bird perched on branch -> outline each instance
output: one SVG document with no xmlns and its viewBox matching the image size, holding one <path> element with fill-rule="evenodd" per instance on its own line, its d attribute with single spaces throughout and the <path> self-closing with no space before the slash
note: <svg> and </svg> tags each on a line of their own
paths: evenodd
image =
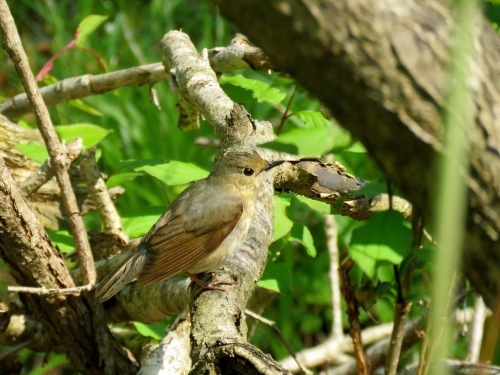
<svg viewBox="0 0 500 375">
<path fill-rule="evenodd" d="M 95 294 L 98 301 L 103 302 L 109 299 L 121 290 L 127 284 L 136 280 L 139 285 L 147 285 L 161 281 L 183 272 L 206 289 L 220 289 L 216 285 L 228 282 L 211 282 L 206 284 L 194 275 L 216 270 L 232 252 L 240 247 L 247 234 L 254 211 L 264 172 L 284 162 L 280 161 L 270 163 L 261 158 L 256 152 L 236 151 L 227 151 L 216 162 L 213 170 L 208 177 L 197 182 L 182 192 L 172 203 L 169 208 L 149 231 L 134 251 L 110 274 L 99 283 Z"/>
</svg>

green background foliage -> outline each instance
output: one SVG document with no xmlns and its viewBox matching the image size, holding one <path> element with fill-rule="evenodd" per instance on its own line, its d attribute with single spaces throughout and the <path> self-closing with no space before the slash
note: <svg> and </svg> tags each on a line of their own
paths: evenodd
<svg viewBox="0 0 500 375">
<path fill-rule="evenodd" d="M 126 87 L 113 92 L 52 107 L 50 111 L 54 124 L 59 125 L 59 135 L 68 141 L 77 136 L 83 137 L 86 147 L 97 143 L 100 150 L 99 166 L 106 175 L 108 187 L 122 185 L 126 191 L 116 202 L 126 232 L 132 237 L 143 236 L 174 198 L 191 182 L 206 176 L 212 165 L 215 148 L 197 146 L 195 140 L 201 137 L 215 139 L 210 127 L 204 120 L 200 130 L 182 133 L 177 127 L 176 96 L 170 92 L 166 81 L 154 85 L 162 110 L 151 104 L 148 87 Z M 10 5 L 35 75 L 53 55 L 69 43 L 80 25 L 78 45 L 92 51 L 100 57 L 108 72 L 160 61 L 159 41 L 168 30 L 181 29 L 188 34 L 198 49 L 227 45 L 236 30 L 222 19 L 210 2 L 195 0 L 105 1 L 17 0 Z M 276 322 L 293 348 L 297 350 L 320 343 L 330 334 L 332 319 L 329 262 L 323 216 L 329 213 L 329 206 L 290 194 L 276 196 L 274 241 L 269 250 L 270 260 L 260 285 L 280 292 L 264 315 Z M 266 146 L 271 148 L 311 156 L 325 157 L 328 153 L 345 166 L 348 172 L 365 179 L 377 181 L 385 190 L 386 181 L 361 144 L 336 124 L 322 116 L 319 104 L 289 78 L 263 72 L 241 71 L 222 76 L 221 85 L 231 98 L 244 106 L 254 118 L 270 121 L 277 129 L 292 93 L 296 90 L 288 118 L 278 139 Z M 353 281 L 358 284 L 385 282 L 394 291 L 393 266 L 408 262 L 416 253 L 411 248 L 411 233 L 408 223 L 398 214 L 390 212 L 376 215 L 368 222 L 357 222 L 345 217 L 337 217 L 341 258 L 350 253 L 357 263 L 351 273 Z M 74 49 L 64 52 L 56 61 L 45 84 L 75 76 L 103 73 L 103 69 L 94 56 L 81 50 Z M 289 354 L 268 327 L 259 325 L 252 339 L 254 344 L 278 359 Z M 3 64 L 0 71 L 1 97 L 7 98 L 23 90 L 11 64 Z M 385 293 L 371 309 L 371 314 L 380 322 L 390 322 L 393 317 L 394 293 Z M 169 320 L 151 327 L 135 322 L 138 332 L 158 339 Z M 45 159 L 42 145 L 18 145 L 20 151 L 38 161 Z M 71 241 L 65 231 L 49 233 L 63 251 L 71 250 Z M 47 366 L 31 371 L 42 374 L 65 361 L 58 355 L 51 355 Z M 100 230 L 100 222 L 92 212 L 86 219 L 87 229 Z M 419 280 L 415 280 L 416 300 L 425 300 L 427 292 Z M 490 1 L 487 12 L 494 17 L 498 14 L 499 4 Z M 35 126 L 33 115 L 27 115 L 22 119 L 27 126 Z M 463 352 L 465 339 L 459 339 L 454 355 Z M 376 324 L 362 311 L 362 323 L 367 326 Z M 428 267 L 427 259 L 420 257 L 419 269 Z M 22 359 L 39 357 L 25 350 Z M 92 15 L 100 15 L 108 18 L 85 18 Z M 3 51 L 2 62 L 9 59 Z M 344 315 L 344 329 L 348 321 Z"/>
</svg>

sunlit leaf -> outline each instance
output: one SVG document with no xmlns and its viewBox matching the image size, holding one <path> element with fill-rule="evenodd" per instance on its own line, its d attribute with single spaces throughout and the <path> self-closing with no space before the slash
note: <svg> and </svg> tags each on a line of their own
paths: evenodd
<svg viewBox="0 0 500 375">
<path fill-rule="evenodd" d="M 292 285 L 290 271 L 282 264 L 271 261 L 267 263 L 266 268 L 262 277 L 258 282 L 258 286 L 274 291 L 287 294 L 291 294 L 292 290 L 291 285 Z"/>
<path fill-rule="evenodd" d="M 263 146 L 284 152 L 282 144 L 289 146 L 286 151 L 305 156 L 319 156 L 331 150 L 334 146 L 334 139 L 335 131 L 332 126 L 328 126 L 324 127 L 319 127 L 303 129 L 299 128 L 294 128 L 279 135 L 277 140 L 266 144 Z"/>
<path fill-rule="evenodd" d="M 291 233 L 290 240 L 298 242 L 303 245 L 306 250 L 307 254 L 312 257 L 316 257 L 317 253 L 314 243 L 313 238 L 309 230 L 306 226 L 295 223 L 291 229 Z"/>
<path fill-rule="evenodd" d="M 128 212 L 126 216 L 121 216 L 121 221 L 124 232 L 128 234 L 131 238 L 135 238 L 139 237 L 144 236 L 166 210 L 165 207 L 148 207 L 142 209 L 139 211 L 134 211 Z"/>
<path fill-rule="evenodd" d="M 373 280 L 377 277 L 377 267 L 388 264 L 399 264 L 410 249 L 411 241 L 411 231 L 408 224 L 399 212 L 390 211 L 382 213 L 375 214 L 364 225 L 353 230 L 349 251 L 354 260 L 366 274 L 369 277 Z"/>
<path fill-rule="evenodd" d="M 273 242 L 289 233 L 292 228 L 293 223 L 288 217 L 286 213 L 286 209 L 291 205 L 290 198 L 288 198 L 278 196 L 275 197 L 274 212 L 274 225 Z"/>
<path fill-rule="evenodd" d="M 79 123 L 81 124 L 63 125 L 56 126 L 56 131 L 60 138 L 64 139 L 68 143 L 72 141 L 78 137 L 82 138 L 83 146 L 87 148 L 91 147 L 97 144 L 113 130 L 105 129 L 93 124 Z"/>
<path fill-rule="evenodd" d="M 308 128 L 325 127 L 329 125 L 330 125 L 330 121 L 324 118 L 324 116 L 320 113 L 322 112 L 316 111 L 307 110 L 305 111 L 296 112 L 295 115 L 299 117 L 304 123 Z"/>
<path fill-rule="evenodd" d="M 158 179 L 168 185 L 180 185 L 199 180 L 208 176 L 209 172 L 192 163 L 188 163 L 172 160 L 161 164 L 153 165 L 147 165 L 135 169 L 138 171 L 142 171 Z"/>
<path fill-rule="evenodd" d="M 76 40 L 76 45 L 81 46 L 85 41 L 89 35 L 93 33 L 96 29 L 108 19 L 108 16 L 96 15 L 90 15 L 83 19 L 80 23 L 78 27 L 78 34 Z"/>
<path fill-rule="evenodd" d="M 48 158 L 48 154 L 45 146 L 32 142 L 24 144 L 17 144 L 16 147 L 19 152 L 25 156 L 41 164 Z"/>
<path fill-rule="evenodd" d="M 165 324 L 161 323 L 157 324 L 147 324 L 135 321 L 133 323 L 138 332 L 143 336 L 152 337 L 153 339 L 160 340 L 165 336 Z"/>
<path fill-rule="evenodd" d="M 58 246 L 62 253 L 67 253 L 75 249 L 74 240 L 72 235 L 68 231 L 62 230 L 54 231 L 50 230 L 46 230 L 46 231 L 50 238 L 53 243 Z"/>
<path fill-rule="evenodd" d="M 286 95 L 287 94 L 278 89 L 270 86 L 270 85 L 264 82 L 253 79 L 247 78 L 240 74 L 232 76 L 223 75 L 220 80 L 220 84 L 230 84 L 248 90 L 252 92 L 252 96 L 260 103 L 264 102 L 268 102 L 276 105 L 282 102 Z"/>
</svg>

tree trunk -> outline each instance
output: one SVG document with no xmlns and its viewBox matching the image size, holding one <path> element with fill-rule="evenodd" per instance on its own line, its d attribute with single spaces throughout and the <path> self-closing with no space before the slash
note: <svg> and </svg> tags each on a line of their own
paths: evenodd
<svg viewBox="0 0 500 375">
<path fill-rule="evenodd" d="M 292 75 L 303 86 L 327 105 L 334 117 L 364 143 L 369 152 L 383 168 L 388 178 L 398 186 L 428 220 L 434 216 L 436 180 L 433 164 L 442 147 L 441 141 L 444 130 L 441 116 L 448 87 L 447 74 L 451 60 L 452 18 L 449 2 L 419 0 L 400 2 L 384 1 L 368 2 L 361 0 L 293 0 L 283 1 L 245 0 L 241 1 L 217 0 L 222 13 L 230 19 L 254 42 L 265 51 L 276 66 Z M 500 292 L 500 240 L 500 64 L 500 37 L 483 17 L 479 17 L 480 41 L 476 46 L 478 55 L 474 68 L 473 86 L 475 123 L 470 135 L 471 145 L 471 177 L 467 182 L 469 192 L 465 249 L 463 257 L 464 272 L 491 308 Z"/>
</svg>

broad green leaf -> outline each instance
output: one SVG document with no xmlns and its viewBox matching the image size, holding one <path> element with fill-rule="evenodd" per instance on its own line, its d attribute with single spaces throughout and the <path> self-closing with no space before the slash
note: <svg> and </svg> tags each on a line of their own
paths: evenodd
<svg viewBox="0 0 500 375">
<path fill-rule="evenodd" d="M 297 154 L 307 156 L 317 156 L 322 155 L 334 147 L 334 141 L 335 131 L 332 125 L 327 125 L 329 126 L 303 129 L 295 128 L 281 134 L 276 141 L 265 144 L 264 146 L 275 150 L 284 151 L 281 145 L 286 145 L 291 146 L 286 151 L 297 153 Z"/>
<path fill-rule="evenodd" d="M 56 131 L 60 138 L 64 140 L 69 143 L 78 137 L 82 138 L 83 146 L 87 148 L 94 146 L 98 143 L 112 131 L 92 124 L 80 123 L 81 124 L 63 125 L 56 126 Z"/>
<path fill-rule="evenodd" d="M 274 226 L 273 241 L 275 241 L 289 233 L 292 228 L 293 223 L 288 217 L 286 213 L 286 209 L 291 205 L 290 198 L 288 198 L 277 196 L 274 203 Z"/>
<path fill-rule="evenodd" d="M 223 75 L 220 80 L 220 84 L 228 84 L 242 88 L 248 90 L 252 92 L 252 96 L 260 103 L 267 102 L 277 105 L 282 102 L 286 95 L 287 94 L 276 88 L 271 87 L 270 85 L 261 81 L 256 80 L 247 78 L 240 74 L 232 76 Z"/>
<path fill-rule="evenodd" d="M 142 171 L 158 179 L 168 185 L 180 185 L 199 180 L 208 176 L 209 172 L 201 168 L 194 164 L 177 161 L 172 160 L 161 164 L 153 165 L 148 165 L 135 169 L 138 171 Z"/>
<path fill-rule="evenodd" d="M 258 282 L 258 286 L 274 291 L 287 294 L 291 294 L 292 290 L 291 284 L 292 286 L 291 276 L 289 270 L 282 264 L 271 261 L 267 263 L 266 268 L 262 277 Z"/>
<path fill-rule="evenodd" d="M 96 29 L 108 19 L 108 16 L 96 15 L 90 15 L 83 19 L 80 23 L 77 30 L 78 34 L 76 40 L 76 45 L 81 46 L 85 41 L 89 35 L 93 33 Z"/>
<path fill-rule="evenodd" d="M 378 267 L 389 264 L 399 264 L 410 249 L 411 241 L 411 231 L 407 223 L 399 212 L 390 211 L 382 213 L 375 214 L 364 225 L 353 230 L 349 251 L 354 260 L 372 281 L 376 279 Z"/>
<path fill-rule="evenodd" d="M 116 186 L 125 181 L 131 180 L 140 175 L 147 174 L 156 178 L 168 185 L 181 185 L 202 179 L 208 176 L 209 172 L 191 163 L 187 163 L 173 160 L 165 162 L 164 160 L 152 159 L 146 160 L 132 160 L 121 162 L 118 168 L 106 183 L 108 187 Z"/>
<path fill-rule="evenodd" d="M 41 164 L 49 157 L 45 146 L 43 146 L 33 142 L 31 142 L 24 144 L 17 144 L 16 147 L 19 152 L 25 156 Z"/>
<path fill-rule="evenodd" d="M 331 212 L 331 205 L 327 204 L 327 203 L 315 200 L 312 199 L 301 195 L 297 195 L 296 198 L 307 205 L 312 209 L 321 213 L 326 214 L 330 214 Z"/>
<path fill-rule="evenodd" d="M 150 207 L 139 210 L 141 212 L 130 212 L 125 216 L 121 216 L 121 221 L 123 228 L 124 232 L 128 234 L 131 238 L 135 238 L 140 237 L 146 234 L 149 230 L 166 210 L 166 207 Z"/>
<path fill-rule="evenodd" d="M 68 231 L 60 230 L 56 231 L 48 230 L 46 231 L 50 238 L 53 243 L 58 246 L 62 253 L 67 253 L 75 249 L 74 240 L 72 236 Z"/>
<path fill-rule="evenodd" d="M 309 230 L 306 226 L 295 223 L 294 222 L 291 232 L 290 240 L 298 242 L 303 245 L 306 250 L 307 254 L 312 257 L 316 257 L 317 253 L 314 243 L 313 238 Z"/>
<path fill-rule="evenodd" d="M 307 128 L 325 127 L 329 125 L 330 125 L 330 121 L 324 118 L 321 112 L 315 111 L 308 110 L 304 111 L 296 112 L 295 115 L 297 116 L 303 121 Z"/>
<path fill-rule="evenodd" d="M 138 332 L 143 336 L 152 337 L 153 339 L 160 340 L 165 336 L 165 328 L 166 328 L 164 323 L 152 324 L 147 324 L 139 322 L 134 321 L 133 323 Z"/>
<path fill-rule="evenodd" d="M 130 181 L 143 174 L 142 172 L 126 171 L 122 171 L 124 172 L 117 173 L 112 175 L 107 179 L 106 184 L 107 187 L 110 188 L 121 185 L 123 182 Z"/>
</svg>

